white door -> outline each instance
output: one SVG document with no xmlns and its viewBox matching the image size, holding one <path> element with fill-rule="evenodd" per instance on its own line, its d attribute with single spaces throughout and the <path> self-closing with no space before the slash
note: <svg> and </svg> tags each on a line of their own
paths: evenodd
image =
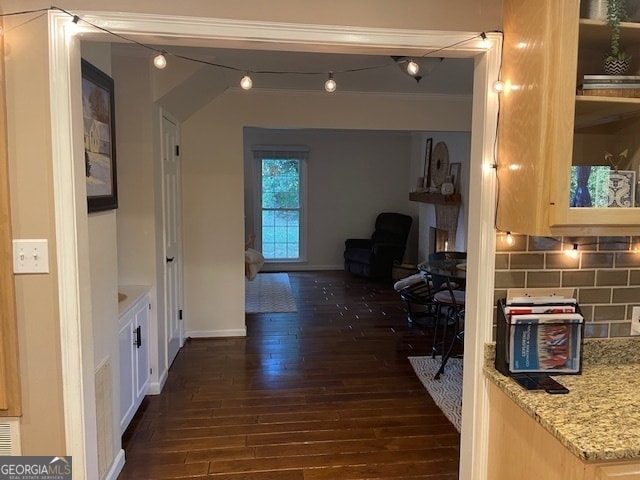
<svg viewBox="0 0 640 480">
<path fill-rule="evenodd" d="M 163 112 L 162 123 L 162 134 L 163 202 L 163 211 L 165 254 L 165 329 L 167 341 L 167 366 L 170 366 L 183 343 L 182 300 L 181 201 L 181 182 L 179 156 L 179 127 L 177 122 L 167 114 Z"/>
</svg>

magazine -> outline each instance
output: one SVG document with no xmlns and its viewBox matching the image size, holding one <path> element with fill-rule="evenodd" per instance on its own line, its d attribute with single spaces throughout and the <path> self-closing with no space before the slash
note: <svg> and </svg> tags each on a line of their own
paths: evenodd
<svg viewBox="0 0 640 480">
<path fill-rule="evenodd" d="M 551 295 L 547 296 L 526 296 L 514 297 L 510 299 L 507 303 L 507 305 L 532 305 L 555 304 L 566 304 L 575 305 L 577 302 L 575 298 L 565 297 L 557 295 Z"/>
<path fill-rule="evenodd" d="M 532 305 L 534 304 L 527 305 L 521 304 L 523 305 L 513 305 L 504 307 L 504 312 L 509 320 L 511 315 L 534 314 L 541 314 L 572 313 L 576 311 L 575 305 L 565 305 L 567 304 L 555 305 L 546 304 L 544 305 Z"/>
<path fill-rule="evenodd" d="M 579 313 L 543 313 L 533 314 L 511 315 L 510 326 L 509 371 L 514 372 L 578 373 L 580 369 L 580 358 L 581 337 L 583 318 Z"/>
</svg>

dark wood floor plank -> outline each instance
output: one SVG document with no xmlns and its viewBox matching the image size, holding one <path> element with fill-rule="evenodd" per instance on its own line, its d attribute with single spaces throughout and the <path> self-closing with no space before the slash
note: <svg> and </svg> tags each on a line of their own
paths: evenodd
<svg viewBox="0 0 640 480">
<path fill-rule="evenodd" d="M 330 442 L 321 442 L 298 444 L 284 444 L 259 446 L 255 447 L 255 458 L 265 457 L 288 456 L 306 456 L 332 454 L 357 453 L 389 451 L 406 451 L 417 448 L 458 447 L 459 437 L 457 433 L 438 435 L 433 434 L 420 436 L 397 438 L 377 438 L 369 440 L 338 440 Z"/>
<path fill-rule="evenodd" d="M 432 330 L 408 324 L 406 308 L 389 281 L 374 281 L 353 277 L 341 272 L 291 272 L 289 276 L 298 311 L 294 313 L 247 314 L 247 338 L 194 339 L 186 342 L 173 364 L 162 395 L 146 397 L 123 438 L 127 461 L 119 479 L 218 478 L 228 480 L 253 480 L 432 479 L 453 480 L 458 478 L 459 434 L 434 403 L 414 373 L 407 357 L 430 354 Z"/>
<path fill-rule="evenodd" d="M 455 460 L 458 454 L 456 448 L 447 447 L 439 449 L 405 450 L 400 458 L 397 452 L 389 451 L 367 452 L 359 452 L 335 454 L 301 456 L 297 455 L 288 457 L 284 456 L 235 461 L 210 461 L 210 473 L 265 471 L 300 469 L 306 470 L 316 468 L 322 468 L 360 466 L 369 466 L 376 465 L 384 469 L 391 464 L 399 470 L 412 471 L 405 467 L 407 463 L 413 465 L 431 461 Z"/>
</svg>

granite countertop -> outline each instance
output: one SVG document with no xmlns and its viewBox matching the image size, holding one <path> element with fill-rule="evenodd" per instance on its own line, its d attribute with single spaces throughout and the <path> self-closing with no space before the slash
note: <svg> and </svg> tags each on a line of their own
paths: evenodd
<svg viewBox="0 0 640 480">
<path fill-rule="evenodd" d="M 616 339 L 584 341 L 582 374 L 554 376 L 556 380 L 571 391 L 567 394 L 553 395 L 540 391 L 529 391 L 496 370 L 494 365 L 495 345 L 486 345 L 484 372 L 495 384 L 573 453 L 579 458 L 589 461 L 640 458 L 640 395 L 638 391 L 638 382 L 640 378 L 640 336 Z"/>
</svg>

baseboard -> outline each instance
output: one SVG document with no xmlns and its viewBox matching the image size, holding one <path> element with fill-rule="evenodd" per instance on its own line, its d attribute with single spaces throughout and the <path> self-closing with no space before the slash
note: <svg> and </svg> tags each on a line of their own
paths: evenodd
<svg viewBox="0 0 640 480">
<path fill-rule="evenodd" d="M 186 338 L 204 338 L 227 337 L 246 337 L 246 328 L 241 329 L 216 330 L 206 331 L 188 331 L 184 334 Z"/>
<path fill-rule="evenodd" d="M 123 468 L 125 463 L 125 451 L 122 449 L 120 449 L 109 470 L 105 475 L 103 480 L 117 480 L 117 479 Z"/>
<path fill-rule="evenodd" d="M 292 263 L 276 263 L 272 264 L 265 264 L 261 270 L 261 271 L 266 272 L 297 271 L 321 271 L 344 270 L 344 265 L 308 265 Z"/>
<path fill-rule="evenodd" d="M 160 377 L 157 382 L 151 382 L 148 389 L 147 394 L 150 395 L 160 395 L 168 378 L 168 370 L 165 370 Z"/>
</svg>

